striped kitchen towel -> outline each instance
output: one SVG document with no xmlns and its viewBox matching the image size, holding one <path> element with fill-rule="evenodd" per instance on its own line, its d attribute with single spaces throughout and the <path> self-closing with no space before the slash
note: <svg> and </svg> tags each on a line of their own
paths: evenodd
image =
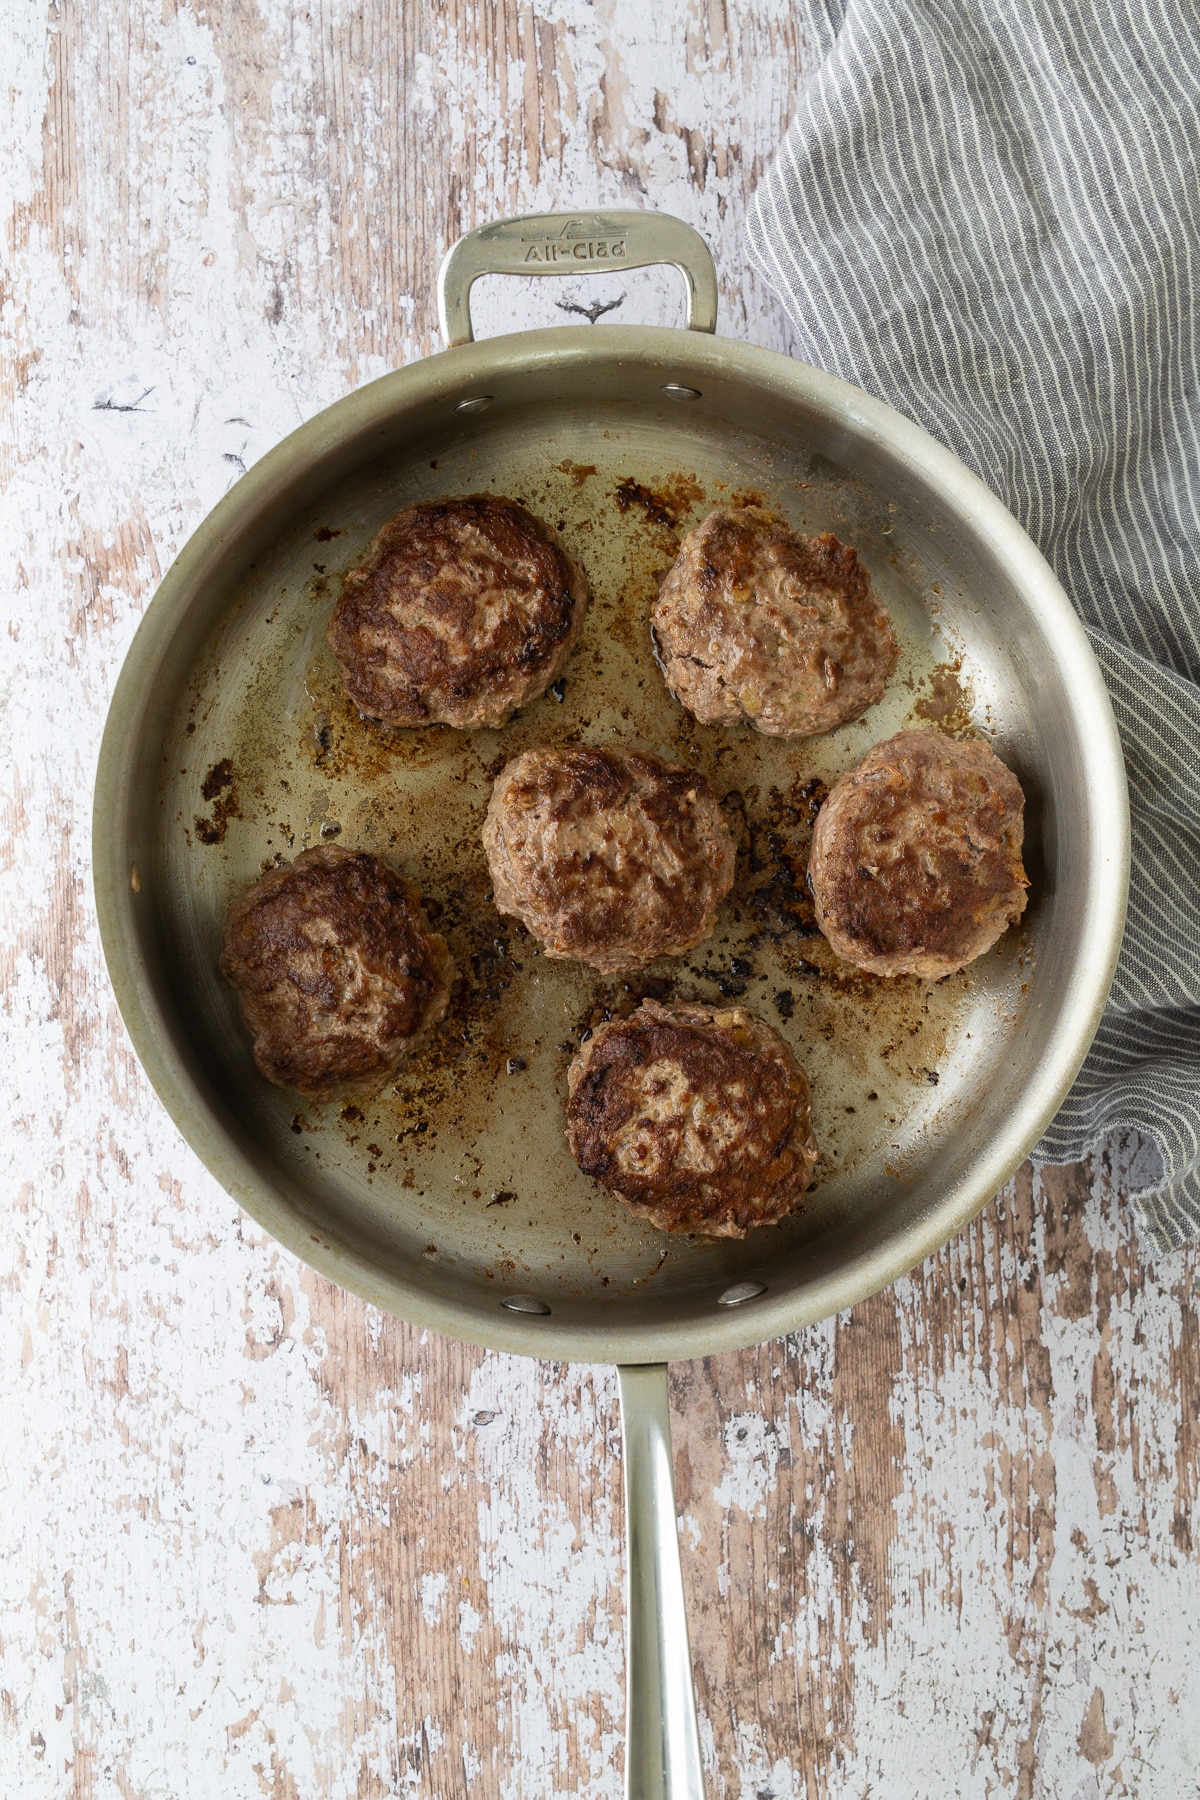
<svg viewBox="0 0 1200 1800">
<path fill-rule="evenodd" d="M 813 61 L 787 140 L 756 196 L 749 229 L 753 257 L 789 310 L 803 357 L 854 382 L 924 425 L 1000 494 L 1051 562 L 1085 622 L 1110 690 L 1128 764 L 1133 812 L 1133 872 L 1129 922 L 1110 1005 L 1080 1077 L 1037 1152 L 1054 1161 L 1077 1159 L 1107 1133 L 1133 1125 L 1158 1144 L 1134 1201 L 1145 1236 L 1159 1249 L 1177 1246 L 1200 1229 L 1200 6 L 1189 0 L 799 0 Z"/>
</svg>

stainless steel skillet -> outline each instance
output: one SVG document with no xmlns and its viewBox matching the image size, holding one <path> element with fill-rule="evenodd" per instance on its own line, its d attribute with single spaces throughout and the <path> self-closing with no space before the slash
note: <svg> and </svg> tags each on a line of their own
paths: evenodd
<svg viewBox="0 0 1200 1800">
<path fill-rule="evenodd" d="M 93 826 L 96 897 L 111 978 L 135 1047 L 173 1119 L 228 1191 L 293 1252 L 370 1301 L 414 1323 L 498 1349 L 621 1364 L 629 1535 L 629 1795 L 682 1797 L 703 1791 L 674 1523 L 665 1364 L 791 1332 L 867 1296 L 943 1244 L 1002 1186 L 1059 1106 L 1090 1042 L 1110 985 L 1123 920 L 1129 852 L 1124 770 L 1107 697 L 1080 625 L 1048 567 L 999 501 L 929 436 L 859 390 L 778 355 L 716 337 L 712 259 L 691 228 L 653 214 L 609 213 L 512 219 L 468 235 L 445 260 L 440 295 L 448 351 L 375 381 L 299 429 L 241 479 L 186 545 L 148 610 L 119 679 L 100 755 Z M 565 1065 L 596 1020 L 668 989 L 682 997 L 737 995 L 787 1032 L 809 1069 L 823 1165 L 807 1210 L 741 1244 L 665 1240 L 580 1176 L 563 1146 Z M 490 488 L 522 499 L 555 524 L 589 573 L 594 605 L 564 682 L 499 733 L 388 733 L 346 707 L 322 637 L 339 578 L 387 516 L 420 497 Z M 705 769 L 745 836 L 738 883 L 709 945 L 624 984 L 545 958 L 491 907 L 478 830 L 495 769 L 532 742 L 638 742 Z M 227 903 L 269 861 L 330 837 L 383 853 L 420 883 L 452 945 L 463 979 L 435 1049 L 378 1102 L 303 1108 L 259 1079 L 215 961 Z M 802 886 L 805 838 L 822 786 L 903 723 L 985 731 L 1026 786 L 1032 902 L 1023 926 L 964 974 L 937 985 L 858 979 L 835 965 L 812 930 Z M 858 546 L 897 621 L 903 658 L 885 702 L 829 738 L 790 745 L 694 725 L 668 695 L 651 658 L 647 603 L 682 529 L 715 503 L 752 496 Z M 691 329 L 568 327 L 470 342 L 469 285 L 482 272 L 543 273 L 673 262 L 687 278 Z"/>
</svg>

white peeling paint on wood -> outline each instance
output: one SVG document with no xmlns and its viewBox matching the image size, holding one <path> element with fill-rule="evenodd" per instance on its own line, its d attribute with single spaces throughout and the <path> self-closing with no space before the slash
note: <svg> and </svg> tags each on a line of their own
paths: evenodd
<svg viewBox="0 0 1200 1800">
<path fill-rule="evenodd" d="M 263 1236 L 203 1172 L 160 1111 L 125 1041 L 102 967 L 88 887 L 89 790 L 104 709 L 139 615 L 180 543 L 246 465 L 345 389 L 433 348 L 432 275 L 458 231 L 509 210 L 604 204 L 659 205 L 697 224 L 718 254 L 725 331 L 786 349 L 783 322 L 743 269 L 745 199 L 786 123 L 806 55 L 789 4 L 552 0 L 538 9 L 455 0 L 433 7 L 85 3 L 5 14 L 3 191 L 12 201 L 0 294 L 3 639 L 3 983 L 5 1220 L 0 1259 L 3 1545 L 0 1549 L 0 1792 L 17 1796 L 323 1800 L 390 1795 L 613 1796 L 619 1791 L 622 1691 L 620 1438 L 612 1373 L 492 1357 L 403 1329 L 313 1276 Z M 1200 1791 L 1200 1564 L 1196 1520 L 1200 1348 L 1193 1253 L 1143 1264 L 1122 1203 L 1132 1146 L 1082 1171 L 1025 1176 L 966 1234 L 895 1290 L 794 1340 L 675 1371 L 679 1506 L 713 1800 L 835 1796 L 1174 1800 Z M 672 277 L 480 286 L 481 334 L 626 296 L 609 318 L 678 317 Z"/>
</svg>

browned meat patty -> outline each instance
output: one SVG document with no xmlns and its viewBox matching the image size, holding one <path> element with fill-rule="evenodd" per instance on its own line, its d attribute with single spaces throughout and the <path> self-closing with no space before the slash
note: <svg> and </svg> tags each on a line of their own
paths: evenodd
<svg viewBox="0 0 1200 1800">
<path fill-rule="evenodd" d="M 361 567 L 347 576 L 328 629 L 328 641 L 342 669 L 346 692 L 362 713 L 395 726 L 413 727 L 438 722 L 461 728 L 500 727 L 516 708 L 541 695 L 562 671 L 582 624 L 588 599 L 584 576 L 550 527 L 510 499 L 479 494 L 412 506 L 391 519 L 376 536 Z"/>
<path fill-rule="evenodd" d="M 745 719 L 764 734 L 789 738 L 820 734 L 858 716 L 881 698 L 899 652 L 890 619 L 855 551 L 829 534 L 804 537 L 762 507 L 716 510 L 686 537 L 652 608 L 652 624 L 668 684 L 679 700 L 702 723 L 733 724 Z"/>
<path fill-rule="evenodd" d="M 416 888 L 372 854 L 331 846 L 307 850 L 288 866 L 268 871 L 235 901 L 226 922 L 220 967 L 238 991 L 243 1021 L 255 1039 L 253 1056 L 269 1081 L 317 1097 L 374 1094 L 418 1050 L 445 1011 L 453 968 L 444 939 L 429 929 Z"/>
<path fill-rule="evenodd" d="M 647 999 L 630 1018 L 602 1025 L 574 1059 L 568 1073 L 568 1139 L 579 1168 L 619 1194 L 633 1212 L 665 1230 L 714 1237 L 744 1237 L 752 1227 L 776 1221 L 795 1207 L 811 1183 L 817 1155 L 811 1130 L 809 1083 L 785 1042 L 772 1028 L 741 1007 L 665 1006 Z"/>
<path fill-rule="evenodd" d="M 934 980 L 961 968 L 988 950 L 1025 909 L 1027 881 L 1022 862 L 1024 795 L 1017 779 L 983 741 L 958 742 L 933 731 L 905 731 L 872 748 L 860 764 L 835 783 L 816 820 L 809 871 L 818 924 L 838 956 L 882 977 L 909 973 Z"/>
<path fill-rule="evenodd" d="M 482 835 L 499 910 L 519 917 L 552 957 L 577 958 L 608 974 L 638 969 L 665 955 L 680 955 L 710 935 L 718 905 L 733 883 L 736 850 L 710 785 L 702 775 L 645 753 L 581 747 L 535 749 L 507 764 L 494 786 Z"/>
</svg>

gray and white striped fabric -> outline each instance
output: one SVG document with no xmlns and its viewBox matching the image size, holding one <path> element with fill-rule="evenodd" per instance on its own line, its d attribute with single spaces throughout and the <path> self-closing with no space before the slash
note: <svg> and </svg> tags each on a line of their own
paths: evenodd
<svg viewBox="0 0 1200 1800">
<path fill-rule="evenodd" d="M 1195 0 L 799 0 L 815 63 L 781 154 L 756 196 L 750 227 L 752 255 L 789 310 L 804 357 L 881 397 L 937 435 L 1002 496 L 1050 560 L 1085 622 L 1112 695 L 1132 783 L 1134 867 L 1129 925 L 1111 1003 L 1081 1076 L 1038 1151 L 1047 1160 L 1073 1160 L 1114 1128 L 1134 1126 L 1158 1142 L 1162 1164 L 1134 1200 L 1151 1243 L 1171 1248 L 1200 1231 L 1200 18 Z"/>
</svg>

